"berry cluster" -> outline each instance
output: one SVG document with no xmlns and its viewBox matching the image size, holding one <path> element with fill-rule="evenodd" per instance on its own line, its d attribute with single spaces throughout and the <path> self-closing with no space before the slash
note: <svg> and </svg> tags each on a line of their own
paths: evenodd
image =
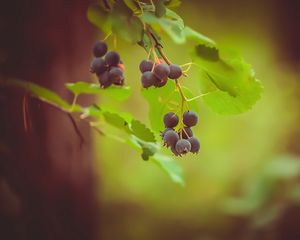
<svg viewBox="0 0 300 240">
<path fill-rule="evenodd" d="M 155 62 L 151 60 L 144 60 L 140 63 L 139 68 L 142 74 L 141 79 L 142 86 L 145 88 L 148 88 L 152 86 L 157 87 L 162 87 L 167 84 L 168 78 L 174 80 L 179 78 L 182 74 L 182 70 L 179 66 L 175 64 L 171 64 L 169 65 L 165 63 L 161 60 L 159 60 Z"/>
<path fill-rule="evenodd" d="M 107 52 L 108 48 L 106 43 L 102 41 L 97 41 L 93 48 L 93 53 L 95 57 L 92 62 L 90 67 L 90 71 L 98 76 L 99 81 L 100 85 L 102 88 L 106 88 L 112 85 L 112 84 L 117 85 L 123 86 L 124 84 L 124 77 L 123 73 L 124 69 L 124 66 L 121 61 L 118 53 L 114 51 L 111 51 Z"/>
<path fill-rule="evenodd" d="M 196 137 L 194 137 L 191 128 L 196 125 L 198 121 L 198 117 L 196 113 L 192 111 L 185 111 L 182 117 L 182 121 L 185 127 L 180 127 L 176 132 L 174 128 L 178 125 L 179 121 L 179 117 L 174 113 L 170 112 L 164 115 L 164 124 L 166 128 L 161 135 L 163 139 L 165 146 L 170 147 L 172 151 L 176 156 L 180 156 L 185 154 L 189 152 L 194 153 L 198 153 L 200 149 L 200 143 Z"/>
</svg>

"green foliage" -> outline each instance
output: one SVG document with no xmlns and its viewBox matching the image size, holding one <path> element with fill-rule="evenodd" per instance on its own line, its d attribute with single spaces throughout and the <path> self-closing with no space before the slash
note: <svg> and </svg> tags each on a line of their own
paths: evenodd
<svg viewBox="0 0 300 240">
<path fill-rule="evenodd" d="M 157 89 L 155 88 L 143 89 L 142 92 L 143 97 L 146 99 L 149 105 L 149 117 L 151 124 L 152 129 L 157 132 L 162 131 L 164 128 L 162 117 L 167 112 L 171 111 L 175 112 L 179 114 L 180 108 L 181 98 L 179 93 L 173 81 L 169 81 L 163 88 Z M 189 88 L 184 88 L 183 91 L 186 97 L 191 98 L 194 96 Z M 198 107 L 195 101 L 191 101 L 193 102 L 189 102 L 189 107 L 194 110 L 198 110 Z"/>
<path fill-rule="evenodd" d="M 19 87 L 30 93 L 35 97 L 66 112 L 80 112 L 83 118 L 91 117 L 100 119 L 104 119 L 105 123 L 123 131 L 128 134 L 128 140 L 124 142 L 138 150 L 142 151 L 141 158 L 147 160 L 153 156 L 154 162 L 163 168 L 174 182 L 182 184 L 183 181 L 179 165 L 173 159 L 162 154 L 156 156 L 156 155 L 160 148 L 159 144 L 156 140 L 153 132 L 145 125 L 132 117 L 130 113 L 116 111 L 109 107 L 93 105 L 86 107 L 82 107 L 78 105 L 71 105 L 54 92 L 36 84 L 16 79 L 10 79 L 5 81 L 0 81 L 0 85 Z M 93 94 L 102 93 L 107 90 L 110 91 L 110 89 L 101 89 L 94 84 L 90 84 L 81 82 L 76 82 L 78 83 L 66 84 L 67 88 L 77 95 L 84 93 L 87 94 Z M 173 160 L 173 163 L 166 162 L 166 158 L 169 161 Z M 117 99 L 118 95 L 116 95 Z"/>
<path fill-rule="evenodd" d="M 168 156 L 157 153 L 152 158 L 151 156 L 151 161 L 152 161 L 160 167 L 164 172 L 170 176 L 173 181 L 181 185 L 182 186 L 186 185 L 185 184 L 183 177 L 182 169 L 180 167 L 173 159 Z"/>
<path fill-rule="evenodd" d="M 194 95 L 191 90 L 174 81 L 170 80 L 163 88 L 152 88 L 142 90 L 142 94 L 149 104 L 149 114 L 151 129 L 128 113 L 115 110 L 110 106 L 98 106 L 94 104 L 87 107 L 83 107 L 76 104 L 77 96 L 83 94 L 101 95 L 106 96 L 113 100 L 124 101 L 132 94 L 129 87 L 113 86 L 103 90 L 99 85 L 83 82 L 67 83 L 66 88 L 74 93 L 74 103 L 70 104 L 55 93 L 47 89 L 32 83 L 16 80 L 1 83 L 16 86 L 24 89 L 40 99 L 68 113 L 73 112 L 80 113 L 82 118 L 95 118 L 102 121 L 106 124 L 112 126 L 112 129 L 121 130 L 127 137 L 126 143 L 141 152 L 142 159 L 156 163 L 163 170 L 176 182 L 183 185 L 182 171 L 178 163 L 168 156 L 161 153 L 160 145 L 155 139 L 164 128 L 162 118 L 166 112 L 173 111 L 179 115 L 184 111 L 190 109 L 197 112 L 198 108 L 196 99 L 201 98 L 206 105 L 216 112 L 222 114 L 239 114 L 251 109 L 261 96 L 262 86 L 255 76 L 254 71 L 241 57 L 219 46 L 213 40 L 185 25 L 183 19 L 169 8 L 178 6 L 181 2 L 177 0 L 156 0 L 153 5 L 148 2 L 140 2 L 132 0 L 112 1 L 102 1 L 89 7 L 87 14 L 89 21 L 106 34 L 113 34 L 120 39 L 130 43 L 137 43 L 148 52 L 151 48 L 155 49 L 153 58 L 163 58 L 169 63 L 162 50 L 160 33 L 165 33 L 177 44 L 183 44 L 189 41 L 193 42 L 192 56 L 193 62 L 192 67 L 196 67 L 200 77 L 194 80 L 197 84 L 198 89 L 192 90 L 198 93 L 201 91 L 202 95 Z"/>
<path fill-rule="evenodd" d="M 199 71 L 199 83 L 202 93 L 204 94 L 202 98 L 205 104 L 211 108 L 214 111 L 221 114 L 237 114 L 242 113 L 250 109 L 257 102 L 261 95 L 262 89 L 262 85 L 255 77 L 254 72 L 250 65 L 244 62 L 244 60 L 238 56 L 228 55 L 226 51 L 223 50 L 219 51 L 220 56 L 218 57 L 214 54 L 207 54 L 203 57 L 196 47 L 193 55 L 195 63 Z"/>
<path fill-rule="evenodd" d="M 65 83 L 66 87 L 76 95 L 85 94 L 102 94 L 117 100 L 122 101 L 126 100 L 131 94 L 131 90 L 130 87 L 126 87 L 112 86 L 111 87 L 106 89 L 100 88 L 99 84 L 96 84 L 84 82 L 78 82 L 74 83 Z"/>
</svg>

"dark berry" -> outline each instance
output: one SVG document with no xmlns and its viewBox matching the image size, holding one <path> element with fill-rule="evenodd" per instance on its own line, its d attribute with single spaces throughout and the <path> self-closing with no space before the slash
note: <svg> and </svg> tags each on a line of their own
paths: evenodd
<svg viewBox="0 0 300 240">
<path fill-rule="evenodd" d="M 200 149 L 200 143 L 197 138 L 193 137 L 191 137 L 187 140 L 189 141 L 191 145 L 191 149 L 190 152 L 193 153 L 198 153 Z"/>
<path fill-rule="evenodd" d="M 176 151 L 179 155 L 188 153 L 188 151 L 189 153 L 191 149 L 191 145 L 189 141 L 185 139 L 181 139 L 179 140 L 178 140 L 175 146 L 175 149 Z"/>
<path fill-rule="evenodd" d="M 108 73 L 107 71 L 103 73 L 98 76 L 101 88 L 106 88 L 112 85 L 113 82 L 109 79 L 109 71 Z"/>
<path fill-rule="evenodd" d="M 114 51 L 112 51 L 108 52 L 105 56 L 105 60 L 106 64 L 108 64 L 110 66 L 118 66 L 118 65 L 120 62 L 120 57 L 118 53 Z"/>
<path fill-rule="evenodd" d="M 122 79 L 124 79 L 123 75 L 123 71 L 120 68 L 116 67 L 112 67 L 109 72 L 108 76 L 110 80 L 114 83 L 120 83 Z"/>
<path fill-rule="evenodd" d="M 125 71 L 125 66 L 122 62 L 121 64 L 121 60 L 120 63 L 116 66 L 119 68 L 123 71 Z"/>
<path fill-rule="evenodd" d="M 167 129 L 163 129 L 165 130 L 161 132 L 161 137 L 163 138 L 166 132 L 170 130 L 174 131 L 174 129 L 172 128 L 165 128 Z"/>
<path fill-rule="evenodd" d="M 198 121 L 198 117 L 197 113 L 196 113 L 192 111 L 188 111 L 184 113 L 183 116 L 183 122 L 186 126 L 191 127 L 196 125 Z"/>
<path fill-rule="evenodd" d="M 164 79 L 169 76 L 170 70 L 169 65 L 168 65 L 164 63 L 160 64 L 159 64 L 155 66 L 153 71 L 157 78 L 160 79 Z"/>
<path fill-rule="evenodd" d="M 182 131 L 182 138 L 187 139 L 188 139 L 188 138 L 193 136 L 193 132 L 192 132 L 191 128 L 187 127 L 185 127 L 179 131 L 178 135 L 179 134 L 181 137 L 180 133 L 181 135 L 180 131 L 181 133 Z"/>
<path fill-rule="evenodd" d="M 173 147 L 177 144 L 176 143 L 179 139 L 179 138 L 178 134 L 174 131 L 170 130 L 171 131 L 167 131 L 164 135 L 163 139 L 164 141 L 164 143 L 167 147 L 172 146 L 170 147 L 174 146 Z"/>
<path fill-rule="evenodd" d="M 99 75 L 106 71 L 107 69 L 106 63 L 105 63 L 104 59 L 99 57 L 100 58 L 97 58 L 93 59 L 92 64 L 91 62 L 90 71 L 93 73 L 97 73 L 95 74 Z"/>
<path fill-rule="evenodd" d="M 147 87 L 153 86 L 156 80 L 156 78 L 154 74 L 152 73 L 154 72 L 146 71 L 148 72 L 144 72 L 141 77 L 141 81 L 142 85 L 144 88 L 149 88 Z"/>
<path fill-rule="evenodd" d="M 176 126 L 178 124 L 179 120 L 178 116 L 174 113 L 172 112 L 170 112 L 164 115 L 164 119 L 163 120 L 166 128 L 172 128 Z"/>
<path fill-rule="evenodd" d="M 93 53 L 95 57 L 101 57 L 105 55 L 107 51 L 107 45 L 106 43 L 102 41 L 97 41 L 99 42 L 96 42 L 93 48 Z"/>
<path fill-rule="evenodd" d="M 170 72 L 168 76 L 171 79 L 178 79 L 182 74 L 182 70 L 178 65 L 172 64 L 168 67 L 170 68 Z"/>
<path fill-rule="evenodd" d="M 142 74 L 143 73 L 147 71 L 151 71 L 153 67 L 153 63 L 154 65 L 153 61 L 149 60 L 144 60 L 140 63 L 139 68 Z"/>
<path fill-rule="evenodd" d="M 167 77 L 163 79 L 159 80 L 161 79 L 158 79 L 155 75 L 156 81 L 154 82 L 154 86 L 159 88 L 165 86 L 167 83 L 168 78 Z"/>
<path fill-rule="evenodd" d="M 174 147 L 173 145 L 172 147 L 171 145 L 171 150 L 174 154 L 175 156 L 179 156 L 179 154 L 176 150 L 176 147 L 175 149 L 176 143 Z"/>
</svg>

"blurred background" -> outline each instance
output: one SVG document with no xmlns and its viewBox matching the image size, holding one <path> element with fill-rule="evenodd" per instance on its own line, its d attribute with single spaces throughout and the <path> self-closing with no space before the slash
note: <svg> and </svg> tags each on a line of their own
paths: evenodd
<svg viewBox="0 0 300 240">
<path fill-rule="evenodd" d="M 223 46 L 236 50 L 252 65 L 264 86 L 264 93 L 260 101 L 249 112 L 235 116 L 224 116 L 213 113 L 199 101 L 199 112 L 200 122 L 194 131 L 201 141 L 201 150 L 199 154 L 176 159 L 184 170 L 186 185 L 182 187 L 174 183 L 156 165 L 141 160 L 138 154 L 126 146 L 92 132 L 85 126 L 81 126 L 88 141 L 88 147 L 78 149 L 78 141 L 68 120 L 52 109 L 31 100 L 31 112 L 35 128 L 31 136 L 23 132 L 20 105 L 22 93 L 1 91 L 1 119 L 0 206 L 0 238 L 7 239 L 47 239 L 164 240 L 168 239 L 209 240 L 237 239 L 246 240 L 285 240 L 300 239 L 300 230 L 298 224 L 300 220 L 300 48 L 300 2 L 296 0 L 236 1 L 199 0 L 195 1 L 184 1 L 176 11 L 184 20 L 185 24 L 210 37 Z M 69 99 L 70 95 L 62 90 L 66 79 L 77 81 L 90 78 L 86 68 L 92 58 L 90 50 L 93 43 L 97 38 L 104 38 L 86 21 L 86 11 L 89 3 L 84 1 L 32 1 L 28 4 L 11 1 L 1 10 L 4 24 L 0 25 L 2 31 L 1 50 L 2 56 L 13 55 L 7 63 L 1 58 L 1 75 L 19 77 L 36 82 L 52 89 Z M 121 108 L 132 112 L 136 118 L 149 124 L 147 103 L 140 95 L 138 64 L 146 55 L 143 49 L 126 43 L 118 42 L 118 49 L 126 66 L 127 83 L 134 89 L 133 94 Z M 190 62 L 189 51 L 193 45 L 175 45 L 165 35 L 163 42 L 166 54 L 174 62 L 181 64 Z M 198 77 L 193 67 L 184 83 L 193 89 L 197 87 L 192 80 Z M 15 94 L 14 102 L 8 101 L 10 94 Z M 88 99 L 79 99 L 83 103 Z M 100 98 L 99 103 L 106 101 Z"/>
</svg>

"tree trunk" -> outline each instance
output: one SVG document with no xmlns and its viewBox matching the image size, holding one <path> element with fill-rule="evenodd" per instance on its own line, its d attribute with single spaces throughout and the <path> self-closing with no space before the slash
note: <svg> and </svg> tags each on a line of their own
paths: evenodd
<svg viewBox="0 0 300 240">
<path fill-rule="evenodd" d="M 54 239 L 58 240 L 95 239 L 97 223 L 97 207 L 95 189 L 95 181 L 93 170 L 89 128 L 83 124 L 79 124 L 80 131 L 84 134 L 85 144 L 80 148 L 80 141 L 68 116 L 48 105 L 37 100 L 25 97 L 25 93 L 18 89 L 10 89 L 1 87 L 0 92 L 0 237 L 5 240 L 14 239 Z M 70 101 L 73 96 L 63 88 L 65 82 L 83 80 L 89 77 L 88 68 L 91 54 L 92 36 L 92 29 L 86 18 L 86 12 L 89 1 L 81 0 L 39 0 L 21 1 L 7 0 L 0 8 L 0 78 L 19 78 L 25 81 L 31 81 L 54 90 Z M 27 105 L 29 119 L 24 117 L 24 109 Z"/>
</svg>

